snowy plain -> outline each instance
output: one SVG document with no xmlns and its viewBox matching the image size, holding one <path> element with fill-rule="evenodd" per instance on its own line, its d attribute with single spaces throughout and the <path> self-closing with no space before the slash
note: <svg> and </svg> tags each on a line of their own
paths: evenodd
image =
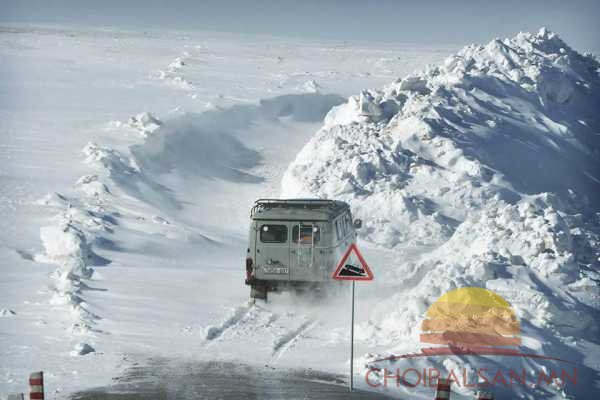
<svg viewBox="0 0 600 400">
<path fill-rule="evenodd" d="M 278 197 L 284 171 L 321 125 L 327 112 L 364 88 L 379 87 L 428 64 L 440 62 L 459 46 L 413 46 L 406 44 L 312 42 L 293 39 L 208 33 L 132 32 L 51 27 L 5 26 L 0 29 L 0 307 L 0 397 L 25 390 L 26 377 L 33 370 L 45 370 L 47 398 L 62 399 L 76 390 L 107 385 L 127 369 L 157 358 L 200 360 L 237 360 L 248 364 L 311 368 L 345 374 L 347 367 L 348 298 L 343 296 L 325 307 L 311 299 L 282 294 L 266 307 L 249 307 L 248 289 L 243 283 L 243 262 L 249 206 L 258 197 Z M 358 302 L 357 321 L 366 322 L 384 281 L 378 287 L 360 287 L 359 292 L 371 301 Z M 397 262 L 393 250 L 365 250 L 379 264 Z M 356 354 L 388 349 L 359 339 Z"/>
</svg>

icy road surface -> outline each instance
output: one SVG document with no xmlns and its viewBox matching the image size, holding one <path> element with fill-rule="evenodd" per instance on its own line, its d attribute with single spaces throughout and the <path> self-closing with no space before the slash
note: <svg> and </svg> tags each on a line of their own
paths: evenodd
<svg viewBox="0 0 600 400">
<path fill-rule="evenodd" d="M 339 400 L 346 399 L 352 400 L 383 399 L 389 398 L 379 393 L 360 391 L 349 392 L 345 377 L 311 370 L 278 370 L 270 366 L 256 367 L 232 363 L 222 363 L 214 362 L 179 365 L 160 360 L 152 362 L 150 366 L 142 368 L 134 368 L 119 379 L 119 383 L 107 389 L 99 388 L 73 394 L 71 400 L 139 400 L 190 399 L 219 399 L 223 400 L 252 399 L 312 400 L 323 399 Z"/>
</svg>

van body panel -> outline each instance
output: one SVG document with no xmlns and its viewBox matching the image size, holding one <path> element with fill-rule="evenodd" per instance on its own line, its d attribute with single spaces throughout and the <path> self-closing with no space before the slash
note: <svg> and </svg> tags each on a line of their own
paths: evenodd
<svg viewBox="0 0 600 400">
<path fill-rule="evenodd" d="M 288 281 L 290 277 L 290 223 L 283 221 L 256 221 L 255 238 L 255 242 L 256 246 L 255 250 L 256 270 L 255 274 L 256 278 L 266 280 L 279 280 Z M 286 240 L 282 242 L 266 242 L 261 239 L 261 231 L 264 232 L 265 227 L 272 227 L 277 226 L 285 227 L 286 231 Z"/>
<path fill-rule="evenodd" d="M 290 246 L 290 263 L 291 267 L 290 280 L 301 282 L 320 282 L 326 279 L 328 259 L 325 250 L 328 244 L 327 227 L 327 223 L 312 221 L 296 221 L 292 227 L 292 240 Z"/>
</svg>

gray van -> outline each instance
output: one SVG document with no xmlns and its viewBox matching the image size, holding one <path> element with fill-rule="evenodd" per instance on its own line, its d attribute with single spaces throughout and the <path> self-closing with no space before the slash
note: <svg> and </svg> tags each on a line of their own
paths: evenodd
<svg viewBox="0 0 600 400">
<path fill-rule="evenodd" d="M 356 241 L 356 231 L 363 223 L 359 220 L 353 221 L 349 205 L 343 201 L 315 199 L 260 199 L 255 202 L 250 214 L 251 220 L 246 261 L 246 284 L 251 286 L 251 298 L 267 299 L 268 291 L 279 291 L 292 288 L 302 288 L 320 286 L 330 281 L 336 265 L 349 245 Z"/>
</svg>

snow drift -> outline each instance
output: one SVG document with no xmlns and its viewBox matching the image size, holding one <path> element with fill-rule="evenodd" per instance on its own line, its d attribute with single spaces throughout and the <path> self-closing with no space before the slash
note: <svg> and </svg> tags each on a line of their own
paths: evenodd
<svg viewBox="0 0 600 400">
<path fill-rule="evenodd" d="M 392 266 L 380 266 L 377 277 L 393 284 L 396 293 L 373 310 L 372 319 L 357 330 L 365 340 L 389 346 L 394 353 L 418 350 L 419 326 L 427 307 L 445 292 L 457 287 L 476 286 L 494 290 L 512 303 L 521 321 L 525 347 L 534 352 L 562 356 L 581 365 L 580 376 L 585 383 L 570 389 L 568 395 L 586 393 L 586 385 L 600 382 L 593 359 L 599 359 L 598 344 L 600 313 L 598 281 L 600 216 L 600 94 L 599 62 L 591 55 L 583 55 L 570 48 L 554 33 L 542 28 L 537 34 L 521 33 L 512 39 L 494 40 L 484 46 L 469 45 L 440 65 L 402 78 L 380 90 L 367 90 L 328 112 L 324 124 L 289 167 L 282 181 L 282 197 L 314 196 L 344 200 L 351 204 L 354 214 L 365 222 L 362 237 L 370 242 L 395 249 L 404 261 Z M 532 389 L 536 398 L 554 397 L 559 391 L 546 388 Z M 528 361 L 528 369 L 537 363 Z"/>
<path fill-rule="evenodd" d="M 247 147 L 246 143 L 251 136 L 257 134 L 257 126 L 266 121 L 271 122 L 281 118 L 290 118 L 296 121 L 305 122 L 320 121 L 332 106 L 340 104 L 344 99 L 338 96 L 309 93 L 296 95 L 284 95 L 269 99 L 262 99 L 259 104 L 236 105 L 225 109 L 210 110 L 200 113 L 187 113 L 164 123 L 154 122 L 154 126 L 161 127 L 147 134 L 143 143 L 130 147 L 134 162 L 139 166 L 143 175 L 156 176 L 175 171 L 187 179 L 205 178 L 214 179 L 221 179 L 233 182 L 260 183 L 264 178 L 245 172 L 262 163 L 262 154 L 257 150 Z M 142 121 L 143 113 L 136 120 Z"/>
</svg>

